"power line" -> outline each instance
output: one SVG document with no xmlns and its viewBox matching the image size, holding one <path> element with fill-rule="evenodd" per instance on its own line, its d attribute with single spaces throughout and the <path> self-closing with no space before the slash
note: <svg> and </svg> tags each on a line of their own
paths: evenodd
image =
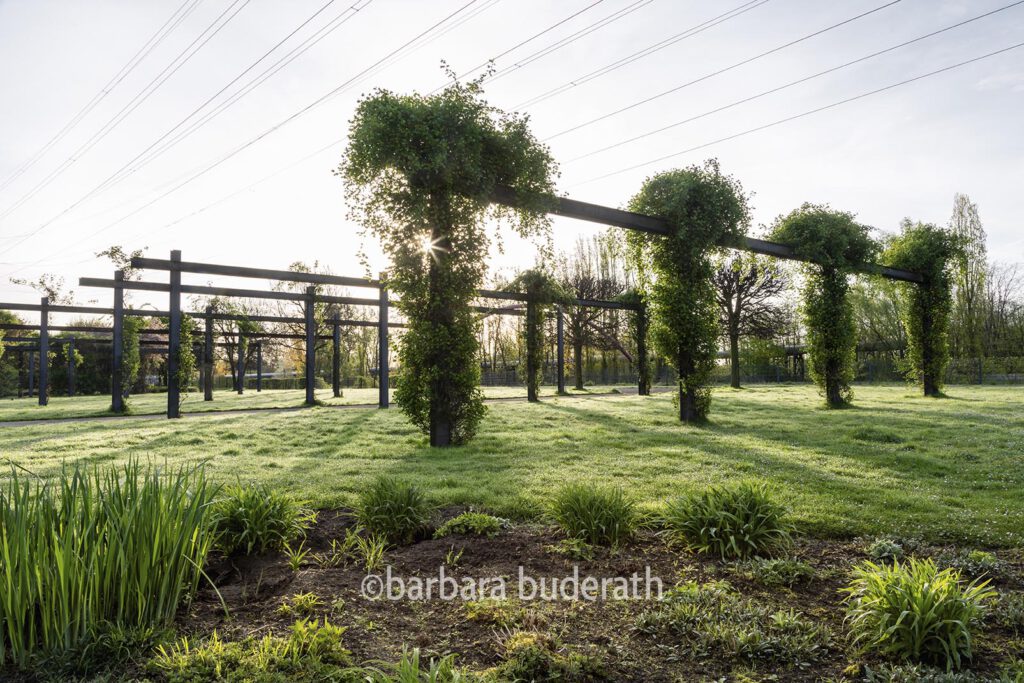
<svg viewBox="0 0 1024 683">
<path fill-rule="evenodd" d="M 148 154 L 173 135 L 180 128 L 286 42 L 337 0 L 328 0 L 328 2 L 224 86 L 143 150 L 79 199 L 76 204 L 83 202 L 120 182 L 182 141 L 289 64 L 321 40 L 355 16 L 374 0 L 359 0 L 344 10 L 313 34 L 239 89 L 223 102 L 147 157 Z"/>
<path fill-rule="evenodd" d="M 125 77 L 161 43 L 195 8 L 201 0 L 185 0 L 162 26 L 104 86 L 52 137 L 25 162 L 14 171 L 0 186 L 0 192 L 4 189 L 41 159 L 52 147 L 58 143 L 69 133 L 113 90 L 123 81 Z M 191 1 L 191 6 L 185 9 Z"/>
<path fill-rule="evenodd" d="M 775 93 L 882 55 L 941 34 L 993 15 L 1019 5 L 1024 4 L 1024 0 L 1019 0 L 1012 3 L 974 17 L 926 34 L 816 73 L 702 113 L 603 147 L 570 159 L 565 163 L 572 163 L 683 125 Z"/>
<path fill-rule="evenodd" d="M 588 82 L 675 44 L 763 5 L 770 0 L 750 0 L 730 10 L 624 57 L 618 59 L 600 68 L 571 80 L 514 106 L 513 110 L 522 110 Z"/>
<path fill-rule="evenodd" d="M 62 164 L 0 215 L 1 220 L 41 191 L 110 133 L 126 118 L 143 103 L 167 80 L 183 66 L 235 17 L 251 0 L 234 0 L 229 6 L 159 74 L 155 77 L 127 104 L 96 133 L 71 154 Z M 223 18 L 231 12 L 230 16 Z"/>
<path fill-rule="evenodd" d="M 348 89 L 379 69 L 412 46 L 416 49 L 428 43 L 422 39 L 479 1 L 470 0 L 465 4 L 355 75 L 266 130 L 231 150 L 226 154 L 192 174 L 163 193 L 117 220 L 94 231 L 52 255 L 56 255 L 74 247 L 91 238 L 116 226 L 197 179 L 284 126 Z M 9 251 L 71 210 L 73 205 L 37 228 L 22 240 L 6 249 Z M 37 264 L 45 259 L 40 259 Z"/>
<path fill-rule="evenodd" d="M 1024 46 L 1024 41 L 992 52 L 888 85 L 794 115 L 705 143 L 598 176 L 572 185 L 574 187 L 584 185 L 618 175 L 695 151 L 738 138 L 799 119 L 902 86 L 996 56 Z"/>
<path fill-rule="evenodd" d="M 878 12 L 901 2 L 903 0 L 892 0 L 882 5 L 839 22 L 805 35 L 799 38 L 735 63 L 731 65 L 638 101 L 611 112 L 570 127 L 544 139 L 546 142 L 641 106 L 688 87 L 732 70 L 843 26 Z"/>
</svg>

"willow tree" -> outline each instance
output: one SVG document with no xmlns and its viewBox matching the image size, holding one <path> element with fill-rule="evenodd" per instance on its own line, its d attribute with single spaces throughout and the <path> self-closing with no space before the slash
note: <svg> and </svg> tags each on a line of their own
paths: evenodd
<svg viewBox="0 0 1024 683">
<path fill-rule="evenodd" d="M 944 373 L 949 361 L 949 326 L 953 301 L 952 292 L 956 266 L 963 257 L 962 239 L 951 232 L 930 224 L 916 223 L 905 220 L 901 226 L 901 233 L 890 241 L 883 258 L 889 266 L 915 272 L 923 276 L 922 283 L 900 283 L 900 299 L 901 317 L 907 336 L 910 377 L 922 382 L 924 396 L 940 396 Z"/>
<path fill-rule="evenodd" d="M 429 437 L 433 447 L 464 443 L 473 436 L 485 411 L 480 390 L 477 327 L 471 303 L 483 280 L 489 243 L 484 221 L 493 217 L 506 220 L 524 237 L 548 229 L 546 212 L 557 169 L 547 149 L 534 138 L 524 117 L 500 111 L 484 102 L 479 82 L 455 83 L 435 95 L 400 95 L 379 89 L 360 101 L 351 124 L 348 150 L 338 172 L 344 178 L 351 216 L 379 239 L 392 264 L 386 276 L 389 289 L 399 296 L 398 307 L 408 322 L 397 353 L 403 370 L 394 397 L 400 407 Z M 520 202 L 516 208 L 491 205 L 490 198 L 498 185 L 513 188 Z"/>
<path fill-rule="evenodd" d="M 674 227 L 675 232 L 668 236 L 634 233 L 629 234 L 630 257 L 637 272 L 642 296 L 650 311 L 650 336 L 655 349 L 674 366 L 678 373 L 678 404 L 680 420 L 686 422 L 704 420 L 710 407 L 710 374 L 713 367 L 720 332 L 713 277 L 715 271 L 714 256 L 719 245 L 737 243 L 749 221 L 749 211 L 741 185 L 737 180 L 721 173 L 717 161 L 709 160 L 704 165 L 666 172 L 648 179 L 629 205 L 630 210 L 661 217 Z"/>
<path fill-rule="evenodd" d="M 805 282 L 803 292 L 802 313 L 807 331 L 808 353 L 811 375 L 824 393 L 828 407 L 844 407 L 852 400 L 851 383 L 855 377 L 857 333 L 852 303 L 849 296 L 849 275 L 865 262 L 871 261 L 878 248 L 869 235 L 869 228 L 856 223 L 852 214 L 831 209 L 823 205 L 804 204 L 786 216 L 778 218 L 770 235 L 774 240 L 791 245 L 798 257 L 808 262 L 804 266 Z"/>
</svg>

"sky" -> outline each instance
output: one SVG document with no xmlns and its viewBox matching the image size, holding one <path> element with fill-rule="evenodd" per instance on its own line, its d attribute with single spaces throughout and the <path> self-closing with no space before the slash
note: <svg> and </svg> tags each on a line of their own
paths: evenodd
<svg viewBox="0 0 1024 683">
<path fill-rule="evenodd" d="M 337 274 L 366 275 L 359 251 L 364 251 L 372 274 L 388 266 L 376 243 L 348 218 L 340 179 L 332 174 L 342 158 L 349 120 L 360 97 L 376 88 L 427 94 L 445 84 L 441 61 L 470 79 L 492 58 L 497 72 L 484 86 L 493 105 L 529 115 L 533 131 L 560 164 L 559 191 L 575 199 L 623 207 L 648 175 L 714 158 L 751 193 L 755 230 L 807 201 L 854 212 L 863 223 L 892 232 L 903 218 L 946 224 L 957 191 L 977 202 L 993 259 L 1024 262 L 1024 46 L 841 104 L 832 105 L 1024 42 L 1024 3 L 852 65 L 842 65 L 1011 4 L 1013 0 L 728 0 L 333 0 L 0 0 L 0 248 L 0 301 L 38 302 L 38 293 L 9 279 L 63 276 L 79 302 L 110 306 L 110 291 L 79 288 L 78 277 L 111 277 L 112 265 L 94 253 L 116 244 L 161 258 L 178 248 L 185 260 L 282 269 L 295 261 L 320 261 Z M 538 245 L 505 234 L 503 253 L 492 249 L 490 268 L 498 275 L 534 265 Z M 565 250 L 602 227 L 565 219 L 554 220 L 554 247 Z M 152 159 L 146 150 L 169 131 L 174 144 Z M 269 282 L 220 279 L 218 284 L 265 288 Z M 833 68 L 825 74 L 765 95 L 760 94 Z M 206 283 L 207 276 L 185 276 L 185 282 Z M 164 281 L 167 273 L 152 272 L 144 279 Z M 291 52 L 292 62 L 266 71 Z"/>
</svg>

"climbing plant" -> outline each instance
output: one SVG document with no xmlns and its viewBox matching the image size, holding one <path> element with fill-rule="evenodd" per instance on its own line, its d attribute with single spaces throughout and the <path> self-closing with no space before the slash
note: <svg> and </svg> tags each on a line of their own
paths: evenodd
<svg viewBox="0 0 1024 683">
<path fill-rule="evenodd" d="M 902 321 L 907 334 L 909 370 L 912 378 L 922 383 L 924 396 L 941 396 L 944 373 L 949 361 L 949 326 L 953 300 L 952 291 L 956 265 L 963 256 L 962 242 L 955 234 L 931 224 L 915 223 L 906 218 L 901 225 L 901 233 L 890 241 L 882 258 L 887 265 L 921 274 L 924 280 L 920 283 L 900 282 L 900 304 Z"/>
<path fill-rule="evenodd" d="M 345 182 L 350 215 L 379 240 L 391 263 L 386 286 L 399 297 L 398 307 L 408 323 L 397 352 L 403 371 L 394 399 L 415 425 L 429 434 L 431 445 L 463 444 L 473 436 L 485 411 L 479 386 L 478 323 L 470 306 L 476 290 L 482 283 L 490 241 L 485 230 L 486 218 L 505 219 L 523 236 L 538 235 L 550 225 L 545 212 L 549 205 L 556 169 L 547 148 L 536 141 L 523 116 L 505 113 L 485 102 L 479 81 L 453 84 L 434 95 L 401 95 L 379 89 L 360 101 L 350 125 L 349 144 L 338 173 Z M 499 185 L 513 189 L 519 200 L 515 208 L 491 205 L 492 194 Z"/>
<path fill-rule="evenodd" d="M 627 323 L 629 334 L 636 350 L 635 362 L 638 376 L 638 395 L 650 395 L 652 379 L 652 372 L 649 355 L 647 351 L 648 330 L 649 324 L 647 306 L 640 291 L 634 287 L 615 298 L 619 301 L 635 308 Z"/>
<path fill-rule="evenodd" d="M 523 329 L 526 354 L 526 364 L 525 380 L 527 388 L 528 401 L 534 402 L 539 400 L 539 387 L 542 377 L 545 319 L 554 304 L 568 305 L 573 302 L 573 298 L 554 277 L 542 269 L 536 268 L 522 271 L 505 289 L 525 294 L 528 299 Z"/>
<path fill-rule="evenodd" d="M 703 420 L 710 409 L 710 388 L 708 382 L 716 353 L 719 328 L 712 277 L 714 270 L 713 256 L 717 246 L 738 242 L 749 221 L 749 211 L 740 182 L 722 173 L 716 160 L 709 160 L 704 164 L 662 173 L 648 179 L 629 205 L 630 210 L 661 217 L 674 227 L 674 233 L 668 236 L 634 233 L 629 234 L 630 258 L 637 272 L 641 295 L 648 304 L 651 317 L 650 337 L 655 349 L 675 367 L 678 373 L 678 407 L 680 420 L 687 422 Z"/>
<path fill-rule="evenodd" d="M 194 347 L 194 340 L 196 329 L 195 319 L 188 315 L 182 315 L 181 322 L 180 345 L 178 355 L 178 365 L 176 381 L 180 390 L 179 403 L 183 402 L 188 392 L 197 367 L 197 362 Z"/>
<path fill-rule="evenodd" d="M 834 210 L 826 206 L 807 203 L 776 221 L 771 233 L 772 239 L 791 245 L 798 257 L 805 260 L 802 311 L 807 337 L 809 367 L 812 377 L 824 394 L 828 407 L 842 407 L 849 404 L 853 397 L 851 383 L 856 373 L 856 326 L 850 299 L 848 277 L 859 265 L 872 260 L 878 247 L 869 234 L 869 228 L 855 222 L 853 214 Z"/>
</svg>

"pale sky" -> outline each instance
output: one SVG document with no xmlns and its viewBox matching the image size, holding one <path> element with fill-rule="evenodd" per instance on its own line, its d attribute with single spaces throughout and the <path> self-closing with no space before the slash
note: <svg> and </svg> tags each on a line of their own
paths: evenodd
<svg viewBox="0 0 1024 683">
<path fill-rule="evenodd" d="M 486 88 L 490 102 L 508 110 L 570 82 L 564 92 L 525 109 L 540 140 L 693 80 L 702 81 L 548 141 L 561 167 L 560 190 L 577 199 L 622 207 L 649 174 L 714 157 L 752 193 L 756 225 L 809 201 L 829 203 L 880 229 L 894 230 L 903 217 L 946 224 L 956 191 L 977 201 L 995 259 L 1024 262 L 1024 47 L 732 140 L 715 141 L 1024 42 L 1024 4 L 826 75 L 581 160 L 577 156 L 713 110 L 1010 4 L 1012 0 L 844 0 L 840 1 L 526 0 L 195 0 L 0 0 L 0 185 L 16 172 L 109 83 L 181 6 L 191 12 L 69 132 L 0 193 L 0 301 L 39 301 L 32 289 L 11 285 L 8 278 L 58 273 L 77 291 L 79 301 L 110 305 L 110 293 L 77 287 L 79 276 L 111 277 L 111 266 L 92 254 L 115 243 L 163 258 L 175 247 L 189 260 L 284 269 L 291 262 L 320 260 L 338 274 L 361 275 L 359 227 L 346 220 L 341 182 L 331 174 L 343 152 L 347 124 L 359 96 L 376 87 L 428 93 L 445 82 L 438 64 L 444 58 L 460 75 L 495 57 L 498 70 L 512 68 Z M 351 19 L 189 136 L 113 185 L 85 197 L 326 5 L 320 14 L 186 123 L 194 122 L 349 8 Z M 231 19 L 97 143 L 86 145 L 218 19 Z M 584 76 L 733 10 L 718 24 L 584 83 Z M 491 262 L 501 272 L 534 264 L 536 246 L 513 239 Z M 717 76 L 707 75 L 878 7 L 883 9 Z M 595 235 L 599 226 L 557 219 L 555 245 L 568 250 L 579 235 Z M 361 75 L 395 49 L 462 9 L 405 53 Z M 266 132 L 266 136 L 177 190 L 181 182 Z M 281 122 L 347 82 L 338 94 L 270 133 Z M 365 244 L 374 272 L 387 265 L 372 240 Z M 220 280 L 222 284 L 265 288 L 268 282 Z M 542 50 L 576 36 L 567 46 L 535 58 Z M 61 167 L 62 171 L 26 201 L 21 200 Z M 166 273 L 146 273 L 146 280 L 165 280 Z M 649 164 L 653 159 L 716 143 Z"/>
</svg>

